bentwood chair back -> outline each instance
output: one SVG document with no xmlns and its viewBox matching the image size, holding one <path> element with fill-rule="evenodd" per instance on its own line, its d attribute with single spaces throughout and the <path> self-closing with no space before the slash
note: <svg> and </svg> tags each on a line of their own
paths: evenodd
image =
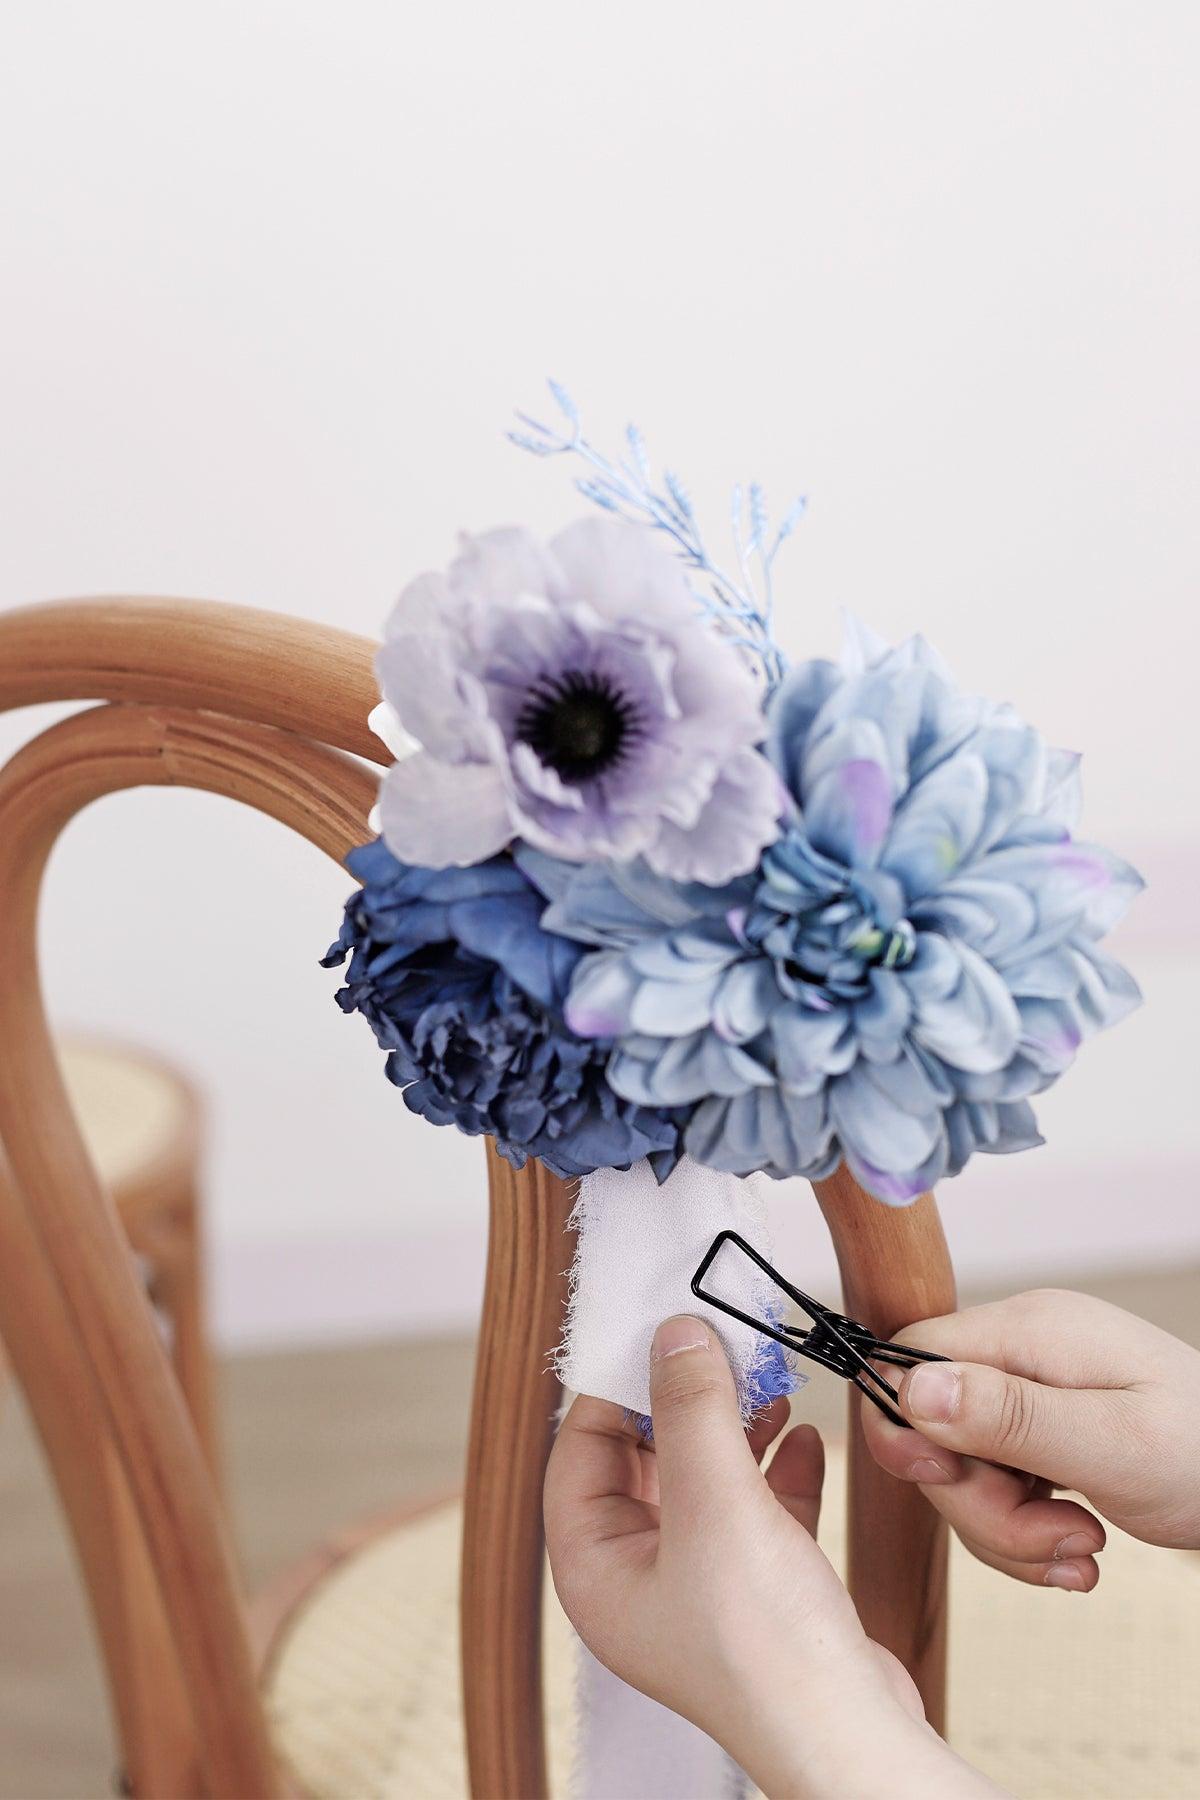
<svg viewBox="0 0 1200 1800">
<path fill-rule="evenodd" d="M 36 920 L 45 864 L 60 831 L 84 807 L 107 793 L 142 785 L 191 787 L 222 794 L 280 820 L 338 862 L 364 838 L 375 793 L 380 746 L 366 724 L 376 697 L 369 641 L 278 615 L 197 601 L 105 599 L 34 606 L 0 615 L 0 708 L 64 701 L 102 703 L 47 731 L 15 756 L 0 776 L 0 1131 L 13 1179 L 0 1185 L 0 1337 L 14 1349 L 80 1557 L 108 1674 L 128 1783 L 135 1795 L 276 1796 L 285 1785 L 268 1736 L 235 1570 L 214 1485 L 114 1210 L 88 1159 L 48 1032 L 37 957 Z M 541 1487 L 558 1394 L 546 1357 L 558 1334 L 569 1258 L 567 1186 L 535 1164 L 516 1174 L 488 1148 L 489 1248 L 465 1489 L 462 1585 L 464 1707 L 471 1786 L 477 1800 L 537 1800 L 546 1790 L 540 1683 Z M 916 1489 L 883 1476 L 863 1450 L 851 1412 L 849 1580 L 867 1629 L 910 1667 L 936 1724 L 943 1709 L 946 1545 L 942 1529 Z M 953 1305 L 953 1282 L 933 1198 L 900 1212 L 879 1206 L 843 1171 L 815 1188 L 838 1252 L 847 1309 L 882 1334 Z"/>
</svg>

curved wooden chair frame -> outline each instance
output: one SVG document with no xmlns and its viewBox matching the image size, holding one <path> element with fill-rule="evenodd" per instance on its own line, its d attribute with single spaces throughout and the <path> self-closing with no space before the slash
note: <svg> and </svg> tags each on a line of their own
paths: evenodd
<svg viewBox="0 0 1200 1800">
<path fill-rule="evenodd" d="M 14 1177 L 0 1211 L 0 1331 L 25 1388 L 66 1506 L 104 1651 L 130 1787 L 137 1794 L 273 1796 L 287 1790 L 268 1738 L 234 1565 L 216 1493 L 116 1218 L 91 1166 L 64 1089 L 46 1020 L 37 961 L 36 920 L 46 859 L 65 824 L 100 795 L 140 785 L 190 786 L 226 795 L 280 820 L 339 862 L 364 838 L 377 778 L 356 759 L 381 760 L 366 718 L 376 698 L 371 642 L 278 615 L 202 602 L 105 599 L 29 607 L 0 616 L 0 709 L 51 701 L 104 702 L 47 731 L 15 756 L 0 777 L 0 1131 Z M 546 1357 L 558 1334 L 569 1253 L 567 1187 L 536 1164 L 516 1174 L 488 1146 L 489 1252 L 466 1480 L 462 1583 L 464 1701 L 471 1786 L 477 1800 L 535 1800 L 546 1792 L 540 1684 L 541 1484 L 559 1394 Z M 940 1525 L 915 1488 L 882 1475 L 864 1451 L 851 1409 L 849 1582 L 868 1630 L 897 1653 L 917 1679 L 933 1722 L 943 1721 L 946 1544 Z M 953 1279 L 933 1197 L 896 1212 L 876 1204 L 842 1171 L 815 1189 L 836 1247 L 848 1310 L 882 1334 L 953 1305 Z"/>
</svg>

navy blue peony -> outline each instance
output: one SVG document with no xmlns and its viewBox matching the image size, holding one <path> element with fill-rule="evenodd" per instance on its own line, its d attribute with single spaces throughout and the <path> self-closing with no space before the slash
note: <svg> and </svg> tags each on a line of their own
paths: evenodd
<svg viewBox="0 0 1200 1800">
<path fill-rule="evenodd" d="M 429 869 L 401 863 L 379 839 L 351 853 L 346 865 L 363 886 L 347 903 L 343 927 L 322 963 L 329 968 L 350 959 L 345 984 L 336 997 L 344 1012 L 362 1012 L 388 1056 L 386 1071 L 412 1111 L 434 1122 L 494 1137 L 498 1150 L 518 1169 L 533 1155 L 559 1176 L 572 1177 L 650 1157 L 662 1178 L 677 1159 L 678 1126 L 667 1113 L 620 1098 L 604 1076 L 610 1045 L 579 1038 L 565 1026 L 561 1008 L 582 949 L 540 925 L 546 899 L 506 855 L 466 868 Z"/>
</svg>

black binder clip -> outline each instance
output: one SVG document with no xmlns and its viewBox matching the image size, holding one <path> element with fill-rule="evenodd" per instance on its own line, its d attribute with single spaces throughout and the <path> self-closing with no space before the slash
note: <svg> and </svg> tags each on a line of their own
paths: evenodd
<svg viewBox="0 0 1200 1800">
<path fill-rule="evenodd" d="M 947 1361 L 943 1355 L 879 1340 L 865 1325 L 835 1313 L 788 1282 L 742 1236 L 728 1229 L 717 1235 L 692 1279 L 691 1291 L 698 1299 L 851 1382 L 895 1424 L 908 1426 L 898 1409 L 898 1392 L 872 1365 L 872 1360 L 907 1369 L 921 1362 Z M 704 1288 L 701 1284 L 724 1245 L 730 1244 L 747 1255 L 812 1322 L 811 1328 L 778 1324 L 754 1317 Z"/>
</svg>

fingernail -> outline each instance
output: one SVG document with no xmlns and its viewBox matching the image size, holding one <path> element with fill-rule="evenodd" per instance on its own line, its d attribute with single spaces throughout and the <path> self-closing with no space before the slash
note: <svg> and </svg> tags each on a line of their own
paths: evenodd
<svg viewBox="0 0 1200 1800">
<path fill-rule="evenodd" d="M 911 1478 L 920 1483 L 927 1484 L 945 1483 L 955 1480 L 953 1472 L 947 1467 L 931 1458 L 924 1457 L 914 1460 L 908 1472 Z"/>
<path fill-rule="evenodd" d="M 1084 1573 L 1076 1563 L 1056 1563 L 1047 1568 L 1044 1578 L 1045 1585 L 1076 1591 L 1083 1591 L 1085 1584 Z"/>
<path fill-rule="evenodd" d="M 952 1418 L 958 1404 L 961 1387 L 961 1376 L 958 1370 L 948 1365 L 931 1363 L 918 1366 L 909 1377 L 905 1397 L 908 1411 L 915 1419 L 928 1423 L 946 1423 Z"/>
<path fill-rule="evenodd" d="M 1098 1548 L 1095 1538 L 1091 1534 L 1077 1532 L 1067 1536 L 1059 1542 L 1053 1553 L 1055 1559 L 1068 1558 L 1077 1556 L 1094 1554 Z"/>
<path fill-rule="evenodd" d="M 655 1363 L 665 1358 L 685 1351 L 709 1347 L 708 1332 L 700 1320 L 689 1316 L 679 1316 L 667 1320 L 658 1327 L 654 1335 L 651 1353 L 651 1362 Z"/>
</svg>

